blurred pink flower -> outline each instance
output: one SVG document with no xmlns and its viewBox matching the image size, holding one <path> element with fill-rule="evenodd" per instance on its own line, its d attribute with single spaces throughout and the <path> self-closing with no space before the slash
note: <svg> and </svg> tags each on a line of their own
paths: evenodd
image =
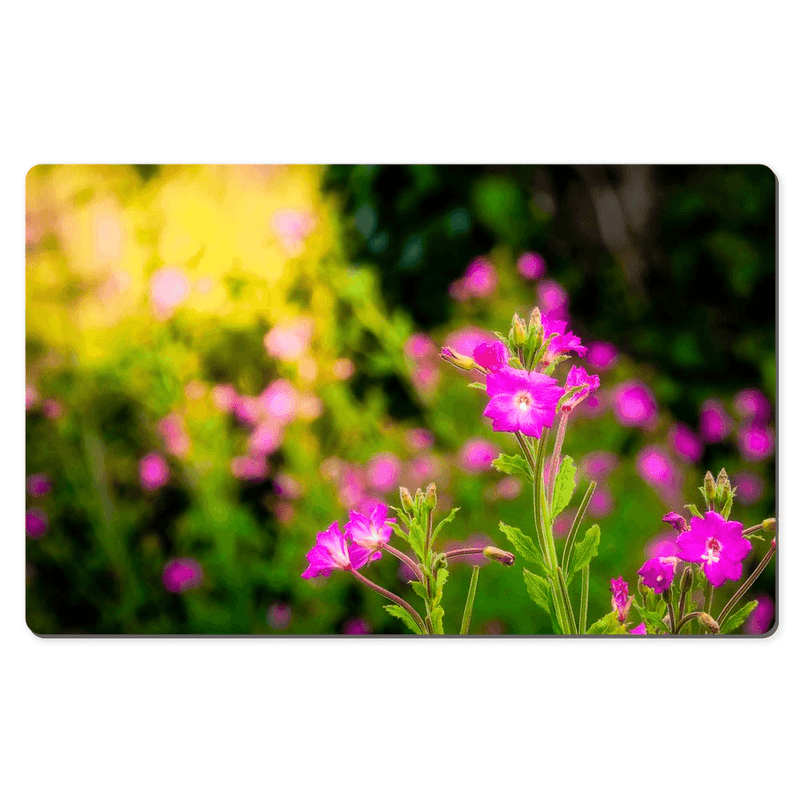
<svg viewBox="0 0 800 800">
<path fill-rule="evenodd" d="M 43 412 L 46 417 L 52 419 L 60 418 L 63 414 L 63 407 L 56 399 L 46 399 L 43 404 Z"/>
<path fill-rule="evenodd" d="M 593 494 L 591 499 L 587 507 L 587 514 L 592 517 L 600 519 L 606 517 L 611 514 L 614 508 L 614 501 L 611 493 L 606 487 L 598 487 Z"/>
<path fill-rule="evenodd" d="M 430 431 L 422 428 L 416 428 L 408 431 L 405 438 L 408 448 L 413 451 L 419 451 L 428 449 L 432 447 L 434 442 L 434 436 Z"/>
<path fill-rule="evenodd" d="M 737 488 L 736 501 L 746 505 L 751 505 L 757 502 L 763 494 L 764 490 L 764 482 L 758 475 L 747 472 L 742 472 L 735 475 L 731 478 L 732 485 Z"/>
<path fill-rule="evenodd" d="M 522 484 L 520 480 L 512 476 L 506 476 L 499 481 L 496 487 L 496 493 L 498 497 L 509 500 L 515 499 L 521 492 L 522 488 Z"/>
<path fill-rule="evenodd" d="M 741 427 L 737 432 L 738 445 L 742 456 L 745 460 L 753 462 L 761 461 L 770 457 L 774 451 L 774 436 L 771 429 L 753 424 Z"/>
<path fill-rule="evenodd" d="M 287 603 L 281 602 L 277 602 L 270 605 L 267 610 L 266 619 L 268 626 L 274 630 L 285 630 L 290 623 L 292 614 L 292 607 Z"/>
<path fill-rule="evenodd" d="M 268 417 L 279 423 L 286 424 L 290 422 L 297 416 L 299 399 L 298 393 L 294 386 L 286 379 L 277 379 L 267 386 L 258 399 L 262 408 Z"/>
<path fill-rule="evenodd" d="M 348 358 L 340 358 L 335 361 L 332 369 L 334 377 L 338 380 L 346 380 L 354 375 L 355 368 L 354 363 Z"/>
<path fill-rule="evenodd" d="M 342 632 L 346 635 L 369 635 L 372 631 L 371 627 L 365 619 L 357 618 L 346 621 Z"/>
<path fill-rule="evenodd" d="M 498 447 L 493 443 L 481 437 L 473 437 L 465 442 L 459 452 L 458 459 L 461 466 L 466 472 L 475 473 L 488 470 L 491 468 L 492 461 L 499 456 L 500 452 Z"/>
<path fill-rule="evenodd" d="M 502 622 L 498 620 L 489 620 L 484 624 L 483 632 L 488 635 L 501 635 L 505 632 L 505 628 Z"/>
<path fill-rule="evenodd" d="M 420 455 L 412 460 L 410 464 L 410 470 L 415 485 L 420 487 L 435 479 L 441 471 L 441 462 L 435 456 L 429 455 Z"/>
<path fill-rule="evenodd" d="M 714 443 L 724 440 L 730 433 L 732 429 L 732 421 L 719 401 L 714 399 L 707 399 L 701 406 L 699 418 L 699 429 L 701 437 L 707 442 Z"/>
<path fill-rule="evenodd" d="M 38 403 L 39 399 L 39 393 L 36 388 L 31 384 L 26 384 L 26 410 L 30 410 L 32 408 Z"/>
<path fill-rule="evenodd" d="M 248 440 L 248 450 L 253 455 L 268 456 L 278 450 L 283 441 L 284 435 L 283 430 L 278 424 L 266 422 L 258 425 L 253 431 Z"/>
<path fill-rule="evenodd" d="M 540 278 L 544 275 L 546 268 L 545 259 L 540 254 L 533 252 L 526 252 L 521 255 L 517 262 L 517 268 L 520 274 L 525 278 L 531 280 L 536 280 Z"/>
<path fill-rule="evenodd" d="M 33 496 L 38 497 L 46 495 L 52 490 L 52 484 L 48 476 L 41 473 L 35 473 L 27 477 L 27 491 Z"/>
<path fill-rule="evenodd" d="M 364 497 L 364 483 L 360 469 L 347 464 L 343 469 L 341 476 L 339 487 L 339 500 L 344 507 L 349 508 L 357 506 Z"/>
<path fill-rule="evenodd" d="M 324 409 L 323 404 L 320 398 L 311 392 L 304 392 L 298 397 L 297 412 L 298 416 L 302 419 L 308 420 L 312 420 L 316 419 L 322 415 Z"/>
<path fill-rule="evenodd" d="M 653 486 L 670 492 L 676 488 L 678 481 L 678 474 L 674 464 L 665 450 L 657 445 L 647 445 L 639 453 L 636 460 L 637 471 L 644 480 Z"/>
<path fill-rule="evenodd" d="M 288 362 L 296 362 L 304 355 L 309 346 L 314 330 L 314 324 L 313 319 L 306 317 L 301 317 L 274 325 L 264 337 L 264 345 L 268 354 L 277 359 Z"/>
<path fill-rule="evenodd" d="M 300 498 L 303 494 L 304 490 L 303 484 L 293 477 L 284 472 L 280 472 L 275 476 L 274 483 L 274 490 L 276 494 L 291 500 Z"/>
<path fill-rule="evenodd" d="M 615 365 L 618 355 L 618 350 L 613 344 L 606 342 L 593 342 L 587 346 L 586 362 L 592 368 L 599 370 L 605 370 L 610 369 Z"/>
<path fill-rule="evenodd" d="M 490 343 L 496 340 L 494 336 L 486 331 L 475 327 L 467 327 L 462 329 L 455 331 L 448 335 L 445 342 L 446 346 L 457 352 L 467 356 L 472 357 L 476 347 L 482 343 Z"/>
<path fill-rule="evenodd" d="M 193 558 L 176 558 L 168 561 L 164 568 L 162 578 L 164 587 L 171 593 L 182 593 L 201 584 L 203 579 L 203 570 L 199 563 Z"/>
<path fill-rule="evenodd" d="M 170 477 L 170 471 L 166 461 L 163 456 L 155 452 L 151 452 L 142 458 L 139 463 L 139 475 L 140 483 L 143 489 L 150 491 L 157 489 L 167 483 Z"/>
<path fill-rule="evenodd" d="M 191 399 L 199 399 L 205 396 L 207 389 L 206 385 L 202 382 L 198 380 L 190 380 L 185 386 L 184 391 L 187 397 Z"/>
<path fill-rule="evenodd" d="M 400 479 L 401 463 L 399 459 L 391 453 L 385 452 L 374 455 L 367 464 L 367 477 L 370 484 L 376 489 L 382 492 L 387 492 L 396 488 Z"/>
<path fill-rule="evenodd" d="M 556 282 L 552 280 L 544 280 L 538 284 L 537 288 L 538 304 L 542 312 L 554 319 L 567 320 L 568 318 L 569 297 L 565 290 Z"/>
<path fill-rule="evenodd" d="M 214 386 L 211 393 L 213 403 L 217 409 L 224 412 L 228 412 L 233 409 L 237 398 L 237 393 L 233 386 L 227 384 Z"/>
<path fill-rule="evenodd" d="M 606 451 L 597 451 L 587 454 L 583 459 L 580 466 L 582 474 L 586 476 L 590 481 L 595 481 L 600 482 L 619 466 L 619 460 L 614 453 Z"/>
<path fill-rule="evenodd" d="M 150 285 L 150 292 L 151 300 L 158 315 L 163 317 L 168 316 L 186 299 L 190 290 L 190 283 L 183 270 L 178 267 L 164 267 L 156 272 L 151 278 Z"/>
<path fill-rule="evenodd" d="M 424 364 L 412 370 L 411 379 L 418 391 L 422 393 L 427 393 L 433 390 L 439 382 L 440 374 L 438 367 L 432 364 Z"/>
<path fill-rule="evenodd" d="M 635 380 L 631 380 L 618 385 L 613 392 L 612 399 L 614 413 L 620 424 L 627 426 L 644 426 L 653 421 L 657 415 L 658 409 L 655 399 L 650 389 L 642 382 Z"/>
<path fill-rule="evenodd" d="M 648 559 L 652 559 L 662 557 L 672 557 L 677 556 L 679 548 L 676 542 L 676 533 L 669 534 L 665 533 L 655 537 L 648 542 L 645 547 L 645 552 Z"/>
<path fill-rule="evenodd" d="M 39 509 L 33 508 L 26 511 L 25 524 L 26 535 L 32 539 L 36 539 L 40 538 L 46 534 L 48 527 L 48 518 L 45 512 Z"/>
<path fill-rule="evenodd" d="M 256 456 L 246 455 L 233 458 L 230 465 L 231 472 L 237 479 L 244 480 L 259 481 L 266 477 L 268 470 L 268 465 L 265 458 Z"/>
<path fill-rule="evenodd" d="M 255 425 L 263 412 L 263 407 L 260 398 L 244 395 L 237 395 L 234 400 L 233 405 L 233 411 L 238 421 L 244 425 Z"/>
<path fill-rule="evenodd" d="M 296 255 L 302 251 L 305 239 L 312 233 L 316 226 L 316 219 L 310 214 L 301 210 L 286 209 L 277 212 L 273 215 L 271 223 L 284 249 L 291 255 Z"/>
<path fill-rule="evenodd" d="M 703 449 L 703 442 L 689 427 L 681 423 L 679 423 L 671 427 L 668 435 L 668 439 L 670 446 L 675 453 L 683 460 L 690 463 L 694 463 L 698 461 L 702 455 Z"/>
<path fill-rule="evenodd" d="M 576 512 L 574 509 L 567 509 L 558 516 L 554 521 L 552 526 L 554 538 L 563 538 L 567 536 L 574 520 Z"/>
<path fill-rule="evenodd" d="M 438 351 L 436 346 L 431 338 L 425 334 L 421 333 L 415 333 L 408 338 L 404 346 L 404 351 L 407 356 L 414 360 L 419 360 L 428 357 L 432 358 L 436 356 Z"/>
<path fill-rule="evenodd" d="M 285 524 L 291 521 L 295 514 L 294 506 L 288 501 L 281 500 L 276 503 L 275 508 L 275 513 L 276 517 L 281 523 Z"/>
<path fill-rule="evenodd" d="M 758 606 L 754 610 L 748 617 L 743 626 L 744 633 L 751 635 L 758 635 L 767 633 L 771 630 L 774 618 L 775 605 L 772 599 L 767 595 L 762 594 L 755 597 L 758 602 Z"/>
<path fill-rule="evenodd" d="M 772 410 L 770 402 L 764 394 L 756 389 L 745 389 L 736 394 L 733 401 L 736 414 L 741 418 L 752 422 L 758 425 L 764 425 L 769 421 Z"/>
<path fill-rule="evenodd" d="M 185 426 L 183 419 L 177 414 L 171 414 L 160 421 L 158 428 L 164 444 L 165 449 L 170 453 L 179 457 L 185 456 L 188 452 L 191 445 Z"/>
<path fill-rule="evenodd" d="M 498 281 L 497 271 L 489 260 L 481 257 L 479 257 L 470 263 L 464 275 L 464 288 L 470 297 L 482 298 L 490 296 L 496 289 Z"/>
</svg>

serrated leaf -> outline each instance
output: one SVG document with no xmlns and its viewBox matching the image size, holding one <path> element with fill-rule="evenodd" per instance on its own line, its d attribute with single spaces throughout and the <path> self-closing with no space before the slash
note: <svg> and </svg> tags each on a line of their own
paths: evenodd
<svg viewBox="0 0 800 800">
<path fill-rule="evenodd" d="M 702 518 L 702 515 L 695 504 L 688 504 L 684 506 L 691 512 L 693 516 Z"/>
<path fill-rule="evenodd" d="M 575 544 L 572 557 L 569 566 L 569 574 L 567 577 L 567 585 L 571 581 L 573 577 L 589 564 L 597 555 L 599 550 L 600 534 L 599 526 L 595 524 L 590 527 L 586 532 L 582 540 Z"/>
<path fill-rule="evenodd" d="M 460 507 L 456 507 L 451 510 L 448 516 L 439 523 L 434 530 L 432 535 L 431 542 L 431 547 L 435 541 L 437 537 L 439 532 L 443 526 L 451 522 L 454 518 L 456 514 L 460 509 Z"/>
<path fill-rule="evenodd" d="M 391 604 L 383 607 L 390 615 L 398 619 L 402 620 L 411 631 L 416 634 L 422 634 L 424 633 L 410 614 L 403 608 L 395 604 Z"/>
<path fill-rule="evenodd" d="M 565 456 L 562 462 L 556 477 L 554 490 L 551 519 L 555 519 L 568 505 L 574 491 L 576 485 L 575 480 L 576 469 L 573 459 L 569 456 Z"/>
<path fill-rule="evenodd" d="M 669 627 L 663 622 L 663 617 L 653 611 L 647 610 L 642 608 L 634 601 L 634 606 L 639 613 L 646 626 L 648 633 L 652 633 L 658 631 L 665 633 L 669 633 Z"/>
<path fill-rule="evenodd" d="M 404 531 L 402 529 L 399 524 L 390 522 L 385 522 L 393 531 L 396 534 L 404 541 L 408 541 L 408 534 Z"/>
<path fill-rule="evenodd" d="M 721 626 L 720 631 L 721 634 L 729 633 L 740 627 L 757 607 L 760 602 L 757 600 L 753 600 L 738 611 L 727 618 Z"/>
<path fill-rule="evenodd" d="M 506 537 L 512 546 L 521 557 L 538 567 L 540 572 L 547 574 L 548 572 L 543 559 L 536 545 L 532 539 L 523 533 L 517 528 L 510 526 L 501 521 L 499 527 Z"/>
<path fill-rule="evenodd" d="M 626 633 L 625 627 L 619 623 L 617 611 L 613 611 L 595 622 L 587 629 L 587 635 L 618 635 Z"/>
<path fill-rule="evenodd" d="M 433 624 L 434 633 L 439 634 L 444 634 L 443 625 L 444 610 L 441 606 L 437 606 L 431 610 L 431 620 Z"/>
<path fill-rule="evenodd" d="M 528 593 L 533 602 L 550 615 L 550 606 L 549 602 L 550 590 L 548 582 L 543 578 L 523 568 L 523 575 Z"/>
<path fill-rule="evenodd" d="M 533 483 L 533 476 L 527 461 L 522 455 L 512 455 L 502 454 L 492 461 L 492 468 L 509 475 L 518 475 L 524 477 Z"/>
<path fill-rule="evenodd" d="M 427 593 L 423 584 L 419 581 L 411 581 L 409 585 L 416 594 L 424 600 L 427 600 Z"/>
<path fill-rule="evenodd" d="M 414 552 L 422 562 L 424 559 L 424 550 L 425 546 L 426 532 L 416 519 L 412 519 L 409 531 L 408 542 Z"/>
<path fill-rule="evenodd" d="M 469 384 L 468 383 L 468 388 L 473 388 L 482 390 L 486 391 L 486 386 L 484 383 L 478 382 L 473 382 Z"/>
<path fill-rule="evenodd" d="M 440 568 L 436 574 L 435 602 L 440 604 L 443 593 L 443 588 L 448 578 L 449 574 L 448 569 Z"/>
<path fill-rule="evenodd" d="M 722 515 L 725 520 L 728 520 L 732 507 L 733 501 L 735 494 L 735 489 L 733 489 L 727 499 L 724 506 L 722 511 Z"/>
</svg>

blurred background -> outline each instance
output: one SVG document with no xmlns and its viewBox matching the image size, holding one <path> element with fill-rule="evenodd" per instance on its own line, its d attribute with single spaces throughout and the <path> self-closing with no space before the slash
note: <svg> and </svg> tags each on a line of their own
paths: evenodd
<svg viewBox="0 0 800 800">
<path fill-rule="evenodd" d="M 27 174 L 26 453 L 27 624 L 39 634 L 342 634 L 403 633 L 405 629 L 344 573 L 309 582 L 299 578 L 318 530 L 381 501 L 397 505 L 397 488 L 438 484 L 441 512 L 462 508 L 441 541 L 505 544 L 498 521 L 529 529 L 530 498 L 518 481 L 489 467 L 498 452 L 514 452 L 513 436 L 491 432 L 482 396 L 437 356 L 443 343 L 467 354 L 493 330 L 507 331 L 513 312 L 527 315 L 534 304 L 567 321 L 589 349 L 583 365 L 601 377 L 601 391 L 574 415 L 563 450 L 579 463 L 579 489 L 599 481 L 588 515 L 602 530 L 600 554 L 593 565 L 590 621 L 610 611 L 609 579 L 621 575 L 633 584 L 644 559 L 675 552 L 663 515 L 695 501 L 704 471 L 726 468 L 739 492 L 732 516 L 748 527 L 775 513 L 776 180 L 767 167 L 253 166 L 134 166 L 37 166 Z M 520 569 L 491 563 L 482 571 L 471 630 L 491 635 L 548 632 L 549 622 L 527 597 Z M 751 591 L 761 602 L 743 632 L 766 633 L 774 620 L 775 570 L 770 565 Z M 456 633 L 471 568 L 453 562 L 445 600 L 445 630 Z M 369 568 L 374 579 L 412 599 L 396 562 L 386 557 Z M 754 540 L 751 570 L 768 544 Z M 570 516 L 564 515 L 556 535 L 565 535 Z"/>
</svg>

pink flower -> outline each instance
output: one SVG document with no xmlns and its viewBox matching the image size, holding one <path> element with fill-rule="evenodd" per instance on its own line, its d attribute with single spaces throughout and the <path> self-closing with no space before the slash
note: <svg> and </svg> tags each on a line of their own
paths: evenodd
<svg viewBox="0 0 800 800">
<path fill-rule="evenodd" d="M 678 557 L 686 561 L 702 564 L 705 575 L 713 586 L 720 587 L 728 580 L 737 581 L 742 577 L 742 563 L 752 549 L 750 541 L 744 537 L 741 522 L 727 521 L 717 512 L 709 511 L 702 517 L 692 517 L 689 529 L 678 536 L 677 543 L 680 549 Z"/>
<path fill-rule="evenodd" d="M 190 283 L 183 270 L 177 267 L 166 267 L 157 271 L 152 277 L 150 283 L 150 296 L 156 312 L 159 316 L 164 317 L 171 315 L 175 309 L 186 299 L 190 290 Z"/>
<path fill-rule="evenodd" d="M 263 411 L 259 398 L 245 395 L 239 396 L 237 395 L 233 404 L 233 411 L 238 421 L 244 425 L 255 425 Z"/>
<path fill-rule="evenodd" d="M 637 626 L 628 630 L 628 634 L 633 635 L 646 635 L 647 631 L 646 630 L 646 626 L 644 622 L 642 622 Z"/>
<path fill-rule="evenodd" d="M 476 473 L 490 469 L 492 461 L 499 456 L 500 452 L 498 447 L 493 443 L 481 437 L 473 437 L 465 442 L 459 452 L 458 459 L 461 466 L 466 472 Z"/>
<path fill-rule="evenodd" d="M 522 484 L 520 480 L 512 476 L 506 476 L 499 481 L 496 487 L 496 493 L 498 497 L 505 499 L 512 500 L 519 496 L 522 490 Z"/>
<path fill-rule="evenodd" d="M 509 355 L 506 347 L 499 339 L 491 342 L 482 342 L 476 346 L 473 355 L 474 360 L 477 364 L 490 372 L 495 372 L 499 369 L 508 365 Z"/>
<path fill-rule="evenodd" d="M 472 357 L 478 345 L 482 343 L 489 344 L 497 340 L 491 334 L 484 330 L 473 327 L 467 327 L 451 333 L 446 339 L 445 344 L 450 349 L 468 356 Z"/>
<path fill-rule="evenodd" d="M 745 505 L 752 505 L 760 499 L 764 491 L 764 483 L 758 475 L 747 472 L 743 472 L 736 475 L 731 479 L 732 485 L 737 488 L 736 501 L 740 502 Z"/>
<path fill-rule="evenodd" d="M 542 314 L 542 322 L 545 340 L 555 333 L 555 339 L 552 340 L 542 361 L 543 364 L 550 364 L 559 356 L 572 352 L 582 357 L 586 354 L 586 348 L 581 344 L 581 340 L 571 331 L 566 331 L 567 321 L 551 314 Z"/>
<path fill-rule="evenodd" d="M 299 395 L 294 386 L 287 379 L 277 379 L 267 386 L 258 399 L 262 409 L 268 416 L 280 424 L 289 424 L 298 414 Z"/>
<path fill-rule="evenodd" d="M 703 444 L 701 439 L 695 434 L 684 424 L 678 423 L 671 428 L 668 435 L 669 443 L 672 449 L 682 460 L 692 463 L 697 462 L 701 457 L 703 450 Z"/>
<path fill-rule="evenodd" d="M 544 275 L 546 268 L 545 260 L 540 254 L 533 252 L 526 252 L 521 255 L 517 262 L 517 268 L 520 274 L 525 278 L 531 280 L 536 280 L 540 278 Z"/>
<path fill-rule="evenodd" d="M 662 521 L 670 525 L 675 529 L 677 533 L 681 533 L 689 529 L 684 517 L 676 512 L 670 512 L 662 517 Z"/>
<path fill-rule="evenodd" d="M 564 389 L 565 393 L 576 387 L 582 387 L 571 397 L 563 402 L 562 407 L 562 412 L 566 413 L 570 412 L 585 399 L 598 390 L 600 385 L 599 377 L 595 375 L 588 375 L 583 367 L 573 366 L 570 370 L 567 377 Z"/>
<path fill-rule="evenodd" d="M 648 542 L 645 549 L 648 558 L 669 557 L 676 557 L 679 549 L 675 541 L 675 535 L 665 534 L 656 537 Z"/>
<path fill-rule="evenodd" d="M 436 365 L 430 364 L 423 364 L 412 370 L 411 377 L 413 384 L 418 391 L 424 394 L 431 392 L 439 383 L 440 373 Z"/>
<path fill-rule="evenodd" d="M 47 418 L 54 419 L 60 418 L 63 414 L 63 407 L 56 399 L 48 399 L 44 401 L 42 409 L 44 414 Z"/>
<path fill-rule="evenodd" d="M 387 518 L 388 509 L 386 505 L 381 503 L 376 505 L 369 516 L 350 510 L 350 520 L 345 526 L 345 537 L 356 545 L 370 551 L 370 560 L 375 560 L 381 557 L 380 549 L 389 542 L 393 530 L 388 523 L 396 523 L 396 518 Z"/>
<path fill-rule="evenodd" d="M 211 391 L 212 401 L 216 408 L 221 411 L 228 412 L 233 410 L 237 397 L 237 393 L 233 386 L 227 384 L 223 385 L 216 385 Z"/>
<path fill-rule="evenodd" d="M 266 617 L 267 623 L 269 627 L 275 630 L 285 630 L 288 626 L 291 620 L 292 612 L 291 605 L 281 602 L 271 604 L 267 610 Z"/>
<path fill-rule="evenodd" d="M 605 342 L 595 342 L 588 345 L 586 357 L 587 364 L 592 368 L 599 370 L 605 370 L 610 369 L 615 365 L 618 355 L 618 350 L 613 344 Z"/>
<path fill-rule="evenodd" d="M 436 346 L 431 338 L 425 334 L 421 333 L 414 333 L 406 341 L 404 348 L 405 355 L 413 360 L 417 360 L 435 357 L 438 351 Z"/>
<path fill-rule="evenodd" d="M 434 442 L 434 435 L 428 430 L 421 428 L 417 428 L 408 431 L 405 438 L 406 443 L 410 450 L 415 451 L 427 450 L 433 446 Z"/>
<path fill-rule="evenodd" d="M 258 425 L 253 431 L 248 440 L 248 449 L 252 455 L 268 456 L 277 451 L 282 443 L 284 436 L 283 429 L 276 423 L 265 422 Z"/>
<path fill-rule="evenodd" d="M 638 455 L 636 463 L 637 470 L 642 478 L 653 486 L 668 491 L 674 490 L 678 483 L 678 473 L 673 463 L 666 452 L 658 446 L 650 445 L 643 448 Z"/>
<path fill-rule="evenodd" d="M 617 468 L 619 464 L 619 460 L 615 454 L 607 451 L 598 451 L 587 454 L 581 462 L 581 470 L 586 477 L 591 481 L 601 481 Z"/>
<path fill-rule="evenodd" d="M 744 624 L 744 633 L 752 635 L 758 635 L 767 633 L 771 630 L 774 617 L 775 606 L 772 600 L 768 595 L 762 595 L 757 596 L 758 605 L 748 617 Z"/>
<path fill-rule="evenodd" d="M 774 436 L 770 428 L 754 425 L 746 425 L 738 430 L 737 435 L 738 445 L 742 456 L 745 460 L 753 462 L 761 461 L 770 457 L 774 451 Z"/>
<path fill-rule="evenodd" d="M 765 395 L 756 389 L 745 389 L 736 394 L 734 398 L 734 409 L 738 416 L 757 425 L 764 425 L 769 421 L 772 411 L 770 402 Z"/>
<path fill-rule="evenodd" d="M 724 440 L 732 430 L 732 422 L 721 403 L 714 399 L 708 399 L 702 404 L 699 419 L 699 429 L 701 437 L 707 442 L 714 443 Z"/>
<path fill-rule="evenodd" d="M 371 627 L 367 621 L 361 618 L 357 618 L 346 621 L 342 632 L 346 635 L 369 635 L 372 631 Z"/>
<path fill-rule="evenodd" d="M 191 444 L 182 418 L 176 414 L 170 414 L 160 422 L 158 428 L 167 452 L 180 457 L 185 456 L 189 451 Z"/>
<path fill-rule="evenodd" d="M 371 558 L 371 553 L 355 544 L 348 542 L 341 532 L 338 522 L 333 522 L 327 530 L 318 532 L 316 543 L 307 554 L 309 565 L 300 577 L 308 579 L 320 576 L 328 577 L 333 570 L 345 570 L 360 569 Z"/>
<path fill-rule="evenodd" d="M 412 460 L 410 465 L 412 474 L 417 485 L 421 486 L 434 479 L 441 471 L 441 462 L 433 456 L 427 455 L 422 455 Z"/>
<path fill-rule="evenodd" d="M 203 579 L 203 570 L 199 563 L 191 558 L 177 558 L 169 560 L 163 570 L 162 580 L 165 587 L 170 593 L 182 593 L 201 584 Z"/>
<path fill-rule="evenodd" d="M 537 290 L 538 298 L 538 304 L 544 314 L 548 315 L 555 319 L 567 320 L 569 298 L 566 292 L 557 282 L 550 280 L 545 280 L 538 284 Z"/>
<path fill-rule="evenodd" d="M 463 285 L 464 289 L 469 296 L 479 298 L 490 296 L 495 290 L 497 286 L 498 280 L 497 272 L 491 262 L 484 258 L 478 258 L 471 262 L 466 271 L 463 281 Z"/>
<path fill-rule="evenodd" d="M 602 487 L 598 487 L 593 494 L 587 506 L 587 512 L 592 518 L 601 519 L 606 517 L 613 512 L 614 504 L 613 497 L 610 491 L 606 488 Z"/>
<path fill-rule="evenodd" d="M 492 426 L 494 431 L 519 432 L 538 439 L 544 427 L 551 427 L 555 418 L 556 406 L 564 391 L 554 378 L 538 373 L 504 367 L 495 373 L 487 375 L 487 391 L 491 398 L 483 414 L 492 420 Z"/>
<path fill-rule="evenodd" d="M 48 529 L 48 518 L 44 511 L 33 508 L 26 511 L 25 524 L 26 535 L 33 539 L 38 539 L 45 535 Z"/>
<path fill-rule="evenodd" d="M 397 487 L 401 472 L 401 462 L 396 456 L 388 452 L 385 452 L 374 455 L 367 464 L 367 477 L 371 485 L 380 492 L 387 492 Z"/>
<path fill-rule="evenodd" d="M 552 528 L 554 537 L 559 539 L 567 536 L 575 519 L 576 511 L 573 509 L 567 509 L 560 514 L 552 523 Z"/>
<path fill-rule="evenodd" d="M 139 476 L 141 487 L 148 491 L 151 491 L 159 488 L 168 482 L 170 475 L 170 471 L 166 461 L 159 453 L 151 452 L 142 458 L 139 463 Z"/>
<path fill-rule="evenodd" d="M 621 576 L 616 579 L 611 579 L 612 605 L 612 610 L 617 613 L 619 623 L 624 623 L 626 619 L 632 603 L 632 598 L 629 598 L 627 581 L 626 583 Z"/>
<path fill-rule="evenodd" d="M 277 359 L 287 362 L 296 362 L 304 355 L 308 348 L 313 334 L 314 324 L 313 319 L 306 317 L 301 318 L 277 324 L 271 328 L 264 338 L 264 345 L 268 354 Z"/>
<path fill-rule="evenodd" d="M 355 364 L 348 358 L 340 358 L 335 361 L 332 368 L 333 375 L 338 380 L 346 380 L 354 375 L 355 369 Z"/>
<path fill-rule="evenodd" d="M 37 473 L 29 476 L 27 480 L 27 490 L 32 496 L 37 497 L 46 495 L 52 490 L 52 483 L 47 475 Z"/>
<path fill-rule="evenodd" d="M 644 426 L 653 421 L 658 413 L 658 408 L 654 396 L 648 387 L 639 381 L 633 380 L 618 385 L 613 394 L 613 407 L 615 415 L 620 424 L 627 426 Z"/>
<path fill-rule="evenodd" d="M 291 255 L 298 255 L 303 249 L 305 240 L 316 227 L 316 219 L 310 214 L 301 210 L 285 209 L 274 213 L 271 223 L 285 251 Z"/>
<path fill-rule="evenodd" d="M 639 569 L 637 574 L 642 577 L 643 584 L 654 590 L 655 594 L 660 594 L 667 590 L 671 585 L 674 579 L 676 559 L 668 557 L 658 557 L 649 560 Z"/>
<path fill-rule="evenodd" d="M 274 483 L 274 490 L 276 494 L 288 499 L 298 499 L 303 495 L 304 489 L 302 483 L 284 472 L 280 472 L 275 476 Z"/>
</svg>

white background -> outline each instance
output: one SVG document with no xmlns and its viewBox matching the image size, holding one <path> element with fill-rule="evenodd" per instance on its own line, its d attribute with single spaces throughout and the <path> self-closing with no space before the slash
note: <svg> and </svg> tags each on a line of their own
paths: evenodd
<svg viewBox="0 0 800 800">
<path fill-rule="evenodd" d="M 161 1 L 125 5 L 90 2 L 13 4 L 5 13 L 0 58 L 3 70 L 2 249 L 5 358 L 3 500 L 7 523 L 0 556 L 2 705 L 0 786 L 6 798 L 98 798 L 403 797 L 730 798 L 792 796 L 796 790 L 798 689 L 795 507 L 796 379 L 798 125 L 796 24 L 788 2 L 559 3 L 542 6 L 515 2 L 285 3 L 258 12 L 241 2 L 177 4 Z M 768 640 L 654 641 L 135 640 L 40 640 L 25 628 L 23 515 L 24 179 L 27 168 L 39 162 L 360 163 L 767 163 L 780 177 L 780 488 L 781 498 L 780 630 Z"/>
</svg>

